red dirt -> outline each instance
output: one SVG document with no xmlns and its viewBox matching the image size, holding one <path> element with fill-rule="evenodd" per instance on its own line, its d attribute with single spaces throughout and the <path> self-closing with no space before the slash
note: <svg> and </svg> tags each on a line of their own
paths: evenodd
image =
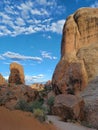
<svg viewBox="0 0 98 130">
<path fill-rule="evenodd" d="M 32 116 L 32 113 L 27 112 L 23 112 L 18 110 L 11 111 L 3 107 L 0 107 L 0 130 L 56 130 L 56 128 L 52 125 L 44 123 L 41 123 Z"/>
</svg>

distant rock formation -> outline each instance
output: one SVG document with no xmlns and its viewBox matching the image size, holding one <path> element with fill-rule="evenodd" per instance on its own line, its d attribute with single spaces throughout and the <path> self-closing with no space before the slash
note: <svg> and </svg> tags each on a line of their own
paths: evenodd
<svg viewBox="0 0 98 130">
<path fill-rule="evenodd" d="M 36 90 L 39 91 L 43 90 L 44 88 L 44 84 L 39 83 L 35 83 L 29 86 L 31 87 L 31 88 Z"/>
<path fill-rule="evenodd" d="M 53 81 L 49 80 L 45 83 L 45 89 L 49 90 L 50 89 L 52 88 L 52 82 Z"/>
<path fill-rule="evenodd" d="M 56 67 L 56 68 L 53 75 L 52 82 L 53 88 L 56 94 L 76 94 L 83 90 L 90 80 L 94 78 L 94 77 L 98 75 L 98 8 L 81 8 L 73 14 L 67 18 L 63 29 L 63 33 L 61 49 L 61 57 L 60 61 Z"/>
<path fill-rule="evenodd" d="M 20 84 L 24 84 L 25 82 L 25 78 L 24 80 L 25 76 L 24 78 L 24 72 L 23 68 L 20 64 L 13 62 L 15 63 L 11 63 L 10 66 L 10 74 L 8 82 L 11 83 Z"/>
<path fill-rule="evenodd" d="M 6 81 L 2 75 L 0 73 L 0 86 L 7 84 Z"/>
<path fill-rule="evenodd" d="M 8 86 L 1 86 L 0 89 L 0 106 L 4 106 L 10 109 L 15 109 L 16 106 L 18 102 L 22 100 L 23 101 L 25 101 L 29 103 L 34 101 L 38 99 L 39 99 L 39 95 L 38 91 L 33 89 L 29 86 L 23 85 L 24 84 L 20 85 L 12 85 L 12 87 Z"/>
</svg>

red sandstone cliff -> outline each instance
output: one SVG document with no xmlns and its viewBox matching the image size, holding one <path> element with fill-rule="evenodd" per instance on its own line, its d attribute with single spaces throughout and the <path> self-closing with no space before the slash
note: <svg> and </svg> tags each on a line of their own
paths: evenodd
<svg viewBox="0 0 98 130">
<path fill-rule="evenodd" d="M 68 17 L 65 23 L 63 30 L 62 42 L 61 49 L 61 57 L 60 61 L 56 67 L 56 68 L 53 75 L 52 82 L 53 88 L 56 94 L 64 93 L 75 94 L 83 90 L 89 81 L 97 75 L 98 75 L 98 8 L 81 8 L 73 14 Z"/>
</svg>

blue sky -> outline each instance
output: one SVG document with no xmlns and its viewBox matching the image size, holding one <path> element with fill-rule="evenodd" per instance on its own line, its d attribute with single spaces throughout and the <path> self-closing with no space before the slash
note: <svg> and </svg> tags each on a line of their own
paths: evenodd
<svg viewBox="0 0 98 130">
<path fill-rule="evenodd" d="M 55 67 L 58 62 L 60 58 L 60 50 L 62 34 L 62 29 L 67 17 L 78 9 L 82 7 L 93 7 L 91 8 L 97 7 L 98 9 L 98 0 L 0 0 L 0 72 L 6 79 L 9 75 L 9 67 L 10 63 L 14 62 L 18 62 L 19 64 L 23 65 L 25 74 L 26 83 L 43 82 L 48 80 L 52 78 L 52 75 L 54 71 Z"/>
</svg>

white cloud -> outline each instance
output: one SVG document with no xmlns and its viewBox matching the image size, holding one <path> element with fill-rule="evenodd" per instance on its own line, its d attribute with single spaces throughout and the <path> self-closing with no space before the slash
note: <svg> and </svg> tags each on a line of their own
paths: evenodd
<svg viewBox="0 0 98 130">
<path fill-rule="evenodd" d="M 59 12 L 62 12 L 63 9 L 61 8 L 62 6 L 56 4 L 58 3 L 54 0 L 51 2 L 47 0 L 38 0 L 33 2 L 29 0 L 25 2 L 18 3 L 12 6 L 11 2 L 9 1 L 5 7 L 3 12 L 0 8 L 0 36 L 7 36 L 5 35 L 15 36 L 23 34 L 27 34 L 36 33 L 40 31 L 45 32 L 49 31 L 61 34 L 61 32 L 63 24 L 63 20 L 61 20 L 55 21 L 54 16 L 53 18 L 54 11 L 54 9 L 56 14 L 59 8 Z M 47 38 L 49 38 L 48 36 Z M 50 6 L 51 5 L 53 6 Z"/>
<path fill-rule="evenodd" d="M 28 23 L 33 24 L 37 24 L 41 23 L 41 20 L 34 19 L 31 19 L 27 20 Z"/>
<path fill-rule="evenodd" d="M 17 9 L 21 10 L 20 11 L 20 13 L 23 19 L 27 19 L 31 17 L 30 16 L 29 14 L 32 9 L 33 5 L 33 2 L 29 1 L 25 1 L 27 2 L 21 3 L 18 7 L 17 5 Z"/>
<path fill-rule="evenodd" d="M 10 58 L 10 59 L 18 61 L 16 60 L 27 60 L 40 61 L 41 63 L 42 59 L 43 58 L 38 57 L 34 57 L 30 56 L 21 55 L 18 53 L 11 52 L 7 51 L 9 52 L 4 53 L 2 56 L 6 58 Z"/>
<path fill-rule="evenodd" d="M 53 59 L 56 60 L 58 58 L 54 56 Z"/>
<path fill-rule="evenodd" d="M 0 12 L 0 17 L 1 15 L 2 19 L 8 20 L 12 20 L 11 19 L 7 14 Z"/>
<path fill-rule="evenodd" d="M 51 23 L 49 22 L 53 19 L 52 18 L 48 18 L 44 20 L 43 19 L 42 23 Z"/>
<path fill-rule="evenodd" d="M 47 39 L 51 39 L 52 37 L 49 35 L 43 34 L 42 36 Z"/>
<path fill-rule="evenodd" d="M 25 27 L 21 26 L 23 27 L 17 26 L 13 26 L 14 31 L 12 33 L 11 31 L 11 36 L 16 36 L 20 34 L 28 34 L 35 33 L 36 32 L 33 26 L 31 24 L 29 27 Z"/>
<path fill-rule="evenodd" d="M 52 58 L 51 54 L 45 51 L 42 51 L 41 54 L 43 58 L 52 59 Z"/>
<path fill-rule="evenodd" d="M 47 11 L 44 9 L 39 10 L 37 9 L 32 9 L 31 12 L 32 15 L 49 15 Z"/>
<path fill-rule="evenodd" d="M 98 1 L 95 1 L 95 3 L 90 6 L 93 8 L 98 8 Z"/>
<path fill-rule="evenodd" d="M 15 24 L 20 25 L 18 26 L 22 26 L 26 24 L 25 23 L 23 19 L 19 17 L 18 17 L 15 22 Z"/>
<path fill-rule="evenodd" d="M 27 10 L 31 10 L 33 6 L 33 2 L 29 1 L 25 1 L 27 2 L 23 3 L 19 6 L 16 7 L 20 10 L 24 10 L 22 11 Z"/>
<path fill-rule="evenodd" d="M 4 76 L 5 80 L 8 80 L 9 76 Z"/>
<path fill-rule="evenodd" d="M 42 14 L 39 10 L 35 9 L 32 9 L 31 12 L 31 14 L 36 15 L 42 15 Z"/>
<path fill-rule="evenodd" d="M 32 75 L 34 76 L 30 75 L 26 75 L 25 78 L 26 83 L 29 84 L 36 82 L 42 82 L 43 79 L 44 81 L 45 75 L 44 74 L 41 74 L 37 75 Z"/>
<path fill-rule="evenodd" d="M 55 56 L 51 56 L 51 53 L 45 51 L 41 51 L 41 53 L 42 57 L 48 59 L 52 60 L 56 60 L 57 58 Z"/>
<path fill-rule="evenodd" d="M 35 80 L 44 78 L 44 75 L 42 74 L 38 74 L 40 75 L 32 76 L 32 79 Z"/>
<path fill-rule="evenodd" d="M 0 26 L 0 35 L 2 36 L 3 35 L 7 35 L 11 34 L 11 31 L 6 28 L 8 27 L 4 26 Z"/>
<path fill-rule="evenodd" d="M 51 39 L 51 36 L 50 35 L 46 38 Z"/>
<path fill-rule="evenodd" d="M 37 4 L 38 3 L 41 5 L 50 6 L 52 6 L 55 5 L 53 6 L 57 5 L 56 0 L 48 1 L 50 0 L 37 0 Z"/>
<path fill-rule="evenodd" d="M 60 20 L 51 24 L 52 25 L 48 28 L 46 28 L 53 32 L 55 32 L 59 34 L 63 33 L 62 32 L 62 31 L 65 21 L 63 18 L 62 20 Z"/>
</svg>

